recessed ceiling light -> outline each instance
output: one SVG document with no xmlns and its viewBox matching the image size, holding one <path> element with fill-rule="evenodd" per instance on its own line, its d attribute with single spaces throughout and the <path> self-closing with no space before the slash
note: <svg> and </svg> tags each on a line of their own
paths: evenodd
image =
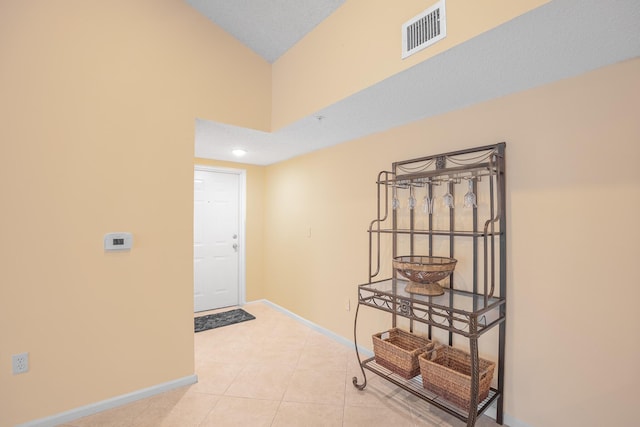
<svg viewBox="0 0 640 427">
<path fill-rule="evenodd" d="M 247 151 L 243 149 L 238 148 L 232 150 L 232 154 L 237 157 L 242 157 L 247 154 Z"/>
</svg>

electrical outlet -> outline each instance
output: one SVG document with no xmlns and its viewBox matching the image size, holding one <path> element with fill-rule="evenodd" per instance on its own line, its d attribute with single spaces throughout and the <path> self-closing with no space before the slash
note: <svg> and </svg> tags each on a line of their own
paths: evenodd
<svg viewBox="0 0 640 427">
<path fill-rule="evenodd" d="M 29 353 L 23 353 L 17 354 L 12 356 L 12 361 L 13 373 L 14 375 L 24 373 L 29 370 Z"/>
</svg>

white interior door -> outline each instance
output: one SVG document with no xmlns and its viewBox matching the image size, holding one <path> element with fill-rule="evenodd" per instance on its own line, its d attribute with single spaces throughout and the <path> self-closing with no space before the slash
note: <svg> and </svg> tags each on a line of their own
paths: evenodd
<svg viewBox="0 0 640 427">
<path fill-rule="evenodd" d="M 203 311 L 240 304 L 240 277 L 239 273 L 240 235 L 240 189 L 240 177 L 238 173 L 196 169 L 194 175 L 194 312 Z"/>
</svg>

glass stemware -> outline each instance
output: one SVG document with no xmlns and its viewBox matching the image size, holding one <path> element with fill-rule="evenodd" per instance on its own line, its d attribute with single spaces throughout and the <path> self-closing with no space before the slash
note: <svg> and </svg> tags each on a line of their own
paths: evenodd
<svg viewBox="0 0 640 427">
<path fill-rule="evenodd" d="M 400 205 L 400 202 L 397 196 L 397 186 L 395 183 L 392 188 L 393 188 L 392 207 L 393 210 L 395 210 L 399 209 Z"/>
<path fill-rule="evenodd" d="M 443 197 L 443 199 L 445 206 L 450 208 L 454 208 L 454 198 L 452 194 L 451 193 L 451 181 L 448 182 L 448 187 L 447 192 Z"/>
<path fill-rule="evenodd" d="M 468 192 L 465 194 L 464 199 L 464 206 L 468 208 L 473 207 L 477 207 L 477 202 L 475 193 L 473 191 L 473 180 L 471 177 L 468 181 Z"/>
<path fill-rule="evenodd" d="M 412 210 L 415 208 L 417 201 L 416 203 L 416 199 L 414 195 L 414 188 L 412 184 L 409 184 L 410 194 L 408 201 L 408 207 L 411 211 Z"/>
<path fill-rule="evenodd" d="M 433 214 L 434 200 L 434 198 L 430 198 L 428 194 L 424 196 L 423 203 L 423 212 L 430 215 Z"/>
</svg>

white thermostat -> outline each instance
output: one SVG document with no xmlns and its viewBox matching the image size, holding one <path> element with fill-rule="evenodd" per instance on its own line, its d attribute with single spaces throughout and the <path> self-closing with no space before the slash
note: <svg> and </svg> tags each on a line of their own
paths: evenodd
<svg viewBox="0 0 640 427">
<path fill-rule="evenodd" d="M 104 247 L 105 251 L 131 250 L 133 241 L 132 234 L 127 232 L 116 232 L 114 233 L 107 233 L 104 237 Z"/>
</svg>

